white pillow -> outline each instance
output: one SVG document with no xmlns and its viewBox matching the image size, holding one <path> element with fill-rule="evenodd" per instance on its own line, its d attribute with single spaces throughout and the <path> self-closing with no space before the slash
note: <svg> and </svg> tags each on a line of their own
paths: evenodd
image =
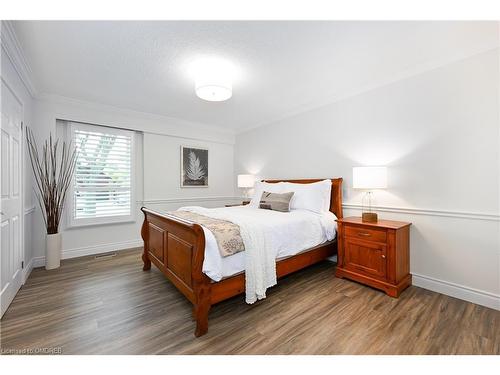
<svg viewBox="0 0 500 375">
<path fill-rule="evenodd" d="M 299 209 L 303 209 L 319 213 L 321 213 L 329 211 L 331 194 L 331 180 L 325 180 L 314 183 L 307 184 L 291 183 L 284 183 L 284 189 L 280 192 L 295 192 L 290 202 L 290 210 Z"/>
<path fill-rule="evenodd" d="M 258 208 L 260 203 L 261 198 L 264 191 L 272 193 L 279 193 L 283 192 L 284 182 L 274 183 L 270 183 L 259 181 L 255 183 L 254 189 L 254 193 L 250 203 L 249 204 L 250 207 Z"/>
</svg>

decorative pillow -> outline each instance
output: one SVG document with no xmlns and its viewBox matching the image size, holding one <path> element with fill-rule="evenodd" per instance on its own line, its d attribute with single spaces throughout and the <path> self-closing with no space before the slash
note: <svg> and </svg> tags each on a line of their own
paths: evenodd
<svg viewBox="0 0 500 375">
<path fill-rule="evenodd" d="M 259 181 L 255 184 L 253 199 L 252 197 L 249 207 L 258 208 L 260 203 L 261 196 L 264 191 L 275 193 L 279 193 L 283 192 L 284 182 L 274 183 L 270 183 Z"/>
<path fill-rule="evenodd" d="M 285 212 L 290 212 L 290 200 L 294 194 L 293 192 L 283 193 L 282 194 L 278 193 L 273 193 L 264 191 L 262 194 L 259 206 L 259 208 L 264 209 L 268 209 L 276 211 Z"/>
<path fill-rule="evenodd" d="M 329 211 L 331 194 L 331 180 L 327 180 L 319 181 L 319 182 L 307 184 L 293 183 L 285 183 L 282 191 L 295 193 L 290 203 L 290 210 L 299 209 L 303 209 L 319 213 L 321 213 Z"/>
</svg>

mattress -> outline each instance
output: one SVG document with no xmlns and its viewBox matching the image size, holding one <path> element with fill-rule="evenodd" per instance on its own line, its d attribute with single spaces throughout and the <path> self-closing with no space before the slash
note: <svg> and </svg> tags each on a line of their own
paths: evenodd
<svg viewBox="0 0 500 375">
<path fill-rule="evenodd" d="M 336 217 L 331 211 L 320 214 L 305 210 L 296 210 L 286 213 L 255 208 L 247 206 L 237 206 L 211 209 L 199 207 L 184 207 L 180 210 L 187 210 L 210 216 L 210 213 L 222 210 L 226 213 L 233 213 L 239 215 L 250 215 L 254 218 L 258 218 L 266 235 L 266 237 L 277 250 L 277 260 L 289 257 L 334 239 L 336 234 Z M 202 271 L 215 282 L 239 273 L 245 270 L 245 251 L 225 257 L 221 256 L 214 236 L 211 231 L 203 227 L 205 238 L 205 255 Z"/>
</svg>

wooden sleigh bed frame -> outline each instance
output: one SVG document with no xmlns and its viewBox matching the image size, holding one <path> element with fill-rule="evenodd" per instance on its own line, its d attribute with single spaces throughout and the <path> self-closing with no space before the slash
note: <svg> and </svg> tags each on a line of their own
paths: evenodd
<svg viewBox="0 0 500 375">
<path fill-rule="evenodd" d="M 166 214 L 162 214 L 142 207 L 145 218 L 142 227 L 141 234 L 144 241 L 144 250 L 142 258 L 144 264 L 143 271 L 150 270 L 152 262 L 194 306 L 193 315 L 196 322 L 195 337 L 203 336 L 208 330 L 208 314 L 212 305 L 245 292 L 245 275 L 242 273 L 214 282 L 202 272 L 205 247 L 205 236 L 201 226 Z M 321 261 L 337 252 L 337 242 L 335 240 L 326 244 L 320 245 L 276 262 L 276 271 L 279 278 Z M 332 178 L 330 209 L 338 218 L 342 218 L 342 178 Z M 307 184 L 320 181 L 323 179 L 303 179 L 299 180 L 263 180 L 270 183 L 284 182 L 301 183 Z"/>
</svg>

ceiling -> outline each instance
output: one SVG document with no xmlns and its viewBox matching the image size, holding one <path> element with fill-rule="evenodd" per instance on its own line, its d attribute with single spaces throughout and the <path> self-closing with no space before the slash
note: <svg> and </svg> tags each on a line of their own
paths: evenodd
<svg viewBox="0 0 500 375">
<path fill-rule="evenodd" d="M 322 105 L 353 92 L 422 68 L 431 67 L 498 46 L 498 24 L 494 22 L 384 22 L 244 21 L 240 22 L 188 21 L 14 21 L 14 30 L 33 72 L 38 92 L 57 95 L 218 126 L 234 132 L 265 124 L 312 107 Z M 195 96 L 193 80 L 189 73 L 189 64 L 201 56 L 217 56 L 231 61 L 237 68 L 238 76 L 233 85 L 233 98 L 224 102 L 206 102 Z"/>
</svg>

